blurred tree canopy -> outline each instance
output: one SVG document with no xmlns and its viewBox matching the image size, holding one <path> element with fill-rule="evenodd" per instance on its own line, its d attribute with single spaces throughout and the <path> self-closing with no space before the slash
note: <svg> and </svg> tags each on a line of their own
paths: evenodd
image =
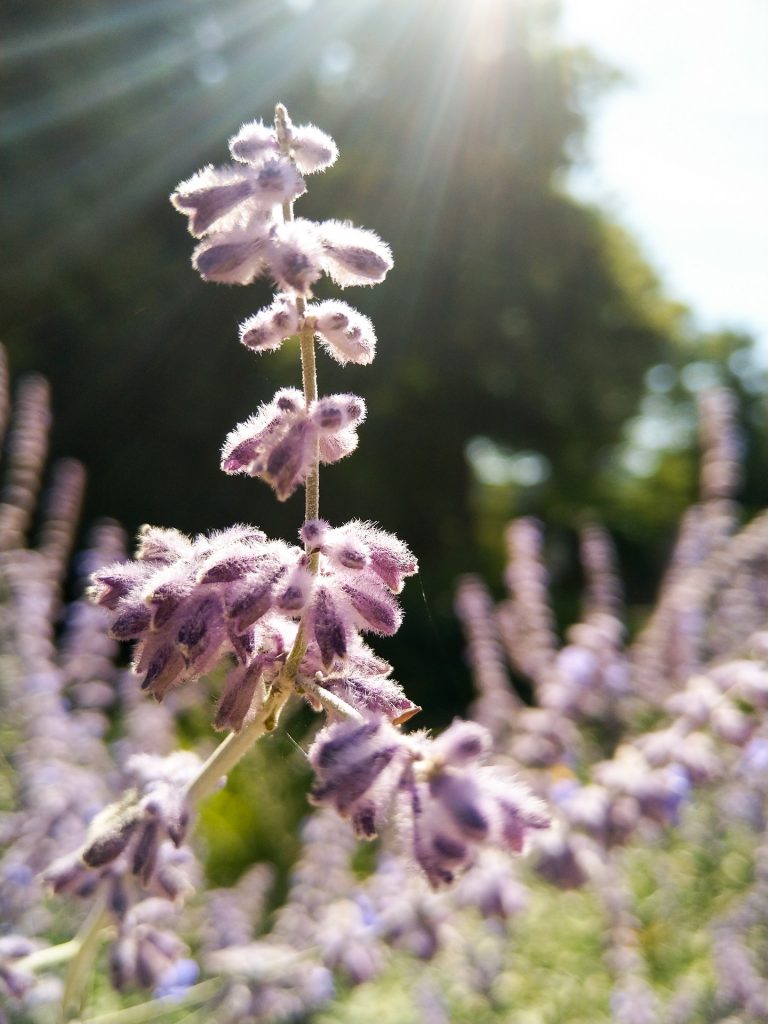
<svg viewBox="0 0 768 1024">
<path fill-rule="evenodd" d="M 577 202 L 564 189 L 564 175 L 579 154 L 591 106 L 614 76 L 584 52 L 565 49 L 557 37 L 557 4 L 536 0 L 467 3 L 462 0 L 138 0 L 71 0 L 64 10 L 41 0 L 6 3 L 0 83 L 8 94 L 4 157 L 6 262 L 2 283 L 2 330 L 16 370 L 39 369 L 53 382 L 59 451 L 82 458 L 92 475 L 87 516 L 112 515 L 132 530 L 145 520 L 196 532 L 246 519 L 290 539 L 302 520 L 301 496 L 279 508 L 268 490 L 251 480 L 226 478 L 218 471 L 218 449 L 228 430 L 281 386 L 298 382 L 298 362 L 292 350 L 260 361 L 237 344 L 236 324 L 268 299 L 268 283 L 244 290 L 202 284 L 188 265 L 193 243 L 166 199 L 173 187 L 205 163 L 227 161 L 226 139 L 247 119 L 269 116 L 279 98 L 298 122 L 312 121 L 337 138 L 342 158 L 298 204 L 302 216 L 347 218 L 376 230 L 392 245 L 397 265 L 384 285 L 344 297 L 375 320 L 380 351 L 372 367 L 341 369 L 321 359 L 320 391 L 357 390 L 370 406 L 358 454 L 321 475 L 321 510 L 334 523 L 353 517 L 372 518 L 407 540 L 421 560 L 425 590 L 439 617 L 448 611 L 455 572 L 478 567 L 484 551 L 475 526 L 477 486 L 465 448 L 476 436 L 536 454 L 548 477 L 533 502 L 565 519 L 576 508 L 616 505 L 603 471 L 641 397 L 648 368 L 674 361 L 685 330 L 684 311 L 669 301 L 631 239 L 600 211 Z M 418 663 L 427 616 L 416 590 L 411 647 Z M 519 511 L 518 495 L 504 492 L 503 517 Z M 322 281 L 321 298 L 335 293 Z"/>
</svg>

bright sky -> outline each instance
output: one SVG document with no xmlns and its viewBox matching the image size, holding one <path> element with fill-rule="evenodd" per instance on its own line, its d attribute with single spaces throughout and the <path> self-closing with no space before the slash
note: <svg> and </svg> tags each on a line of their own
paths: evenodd
<svg viewBox="0 0 768 1024">
<path fill-rule="evenodd" d="M 768 357 L 768 0 L 563 0 L 562 32 L 567 40 L 587 43 L 597 54 L 624 71 L 629 80 L 601 103 L 594 120 L 588 147 L 594 168 L 574 176 L 573 189 L 580 195 L 606 202 L 638 239 L 673 296 L 689 304 L 702 328 L 743 327 L 759 338 L 762 353 Z"/>
</svg>

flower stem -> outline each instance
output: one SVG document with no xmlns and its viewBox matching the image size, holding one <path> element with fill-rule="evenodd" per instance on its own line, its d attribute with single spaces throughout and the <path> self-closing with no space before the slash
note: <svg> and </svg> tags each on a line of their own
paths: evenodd
<svg viewBox="0 0 768 1024">
<path fill-rule="evenodd" d="M 71 960 L 79 950 L 80 944 L 75 938 L 64 942 L 37 950 L 14 962 L 14 967 L 27 972 L 33 972 L 39 970 L 44 970 L 49 967 Z"/>
<path fill-rule="evenodd" d="M 215 791 L 221 778 L 227 775 L 256 741 L 265 734 L 274 731 L 281 712 L 293 691 L 292 685 L 282 686 L 283 678 L 288 675 L 287 669 L 274 685 L 264 704 L 256 716 L 237 733 L 232 733 L 215 749 L 197 774 L 186 787 L 186 795 L 190 802 L 194 804 Z"/>
<path fill-rule="evenodd" d="M 313 683 L 303 678 L 301 687 L 316 698 L 323 706 L 327 710 L 334 712 L 347 720 L 356 721 L 364 721 L 363 715 L 340 697 L 328 690 L 319 683 Z"/>
<path fill-rule="evenodd" d="M 145 1024 L 156 1021 L 164 1014 L 163 1000 L 152 1000 L 134 1006 L 85 1019 L 81 1024 Z M 220 979 L 209 979 L 187 989 L 180 997 L 168 1000 L 167 1013 L 176 1012 L 182 1007 L 205 1002 L 220 990 L 222 983 Z"/>
<path fill-rule="evenodd" d="M 299 331 L 303 390 L 306 407 L 317 399 L 317 381 L 313 324 L 306 319 L 306 303 L 303 295 L 296 295 L 296 306 L 300 321 Z M 305 522 L 319 517 L 319 438 L 315 443 L 313 466 L 307 478 L 305 486 Z M 287 112 L 283 104 L 277 104 L 275 110 L 275 128 L 280 152 L 290 160 L 290 152 L 288 135 Z M 293 201 L 286 201 L 283 205 L 283 218 L 286 223 L 294 220 Z M 310 558 L 310 569 L 314 574 L 318 571 L 319 555 L 315 553 Z"/>
<path fill-rule="evenodd" d="M 83 999 L 83 991 L 87 982 L 103 933 L 110 923 L 110 918 L 103 895 L 96 901 L 78 933 L 72 941 L 75 951 L 71 958 L 65 979 L 61 1003 L 60 1021 L 64 1022 L 80 1015 Z"/>
<path fill-rule="evenodd" d="M 317 382 L 315 352 L 314 331 L 311 325 L 307 326 L 306 318 L 302 323 L 300 334 L 301 356 L 303 387 L 306 406 L 317 399 Z M 305 521 L 319 518 L 319 437 L 315 441 L 315 448 L 312 468 L 307 478 L 305 486 Z M 314 553 L 311 557 L 310 568 L 312 572 L 317 572 L 318 554 Z"/>
</svg>

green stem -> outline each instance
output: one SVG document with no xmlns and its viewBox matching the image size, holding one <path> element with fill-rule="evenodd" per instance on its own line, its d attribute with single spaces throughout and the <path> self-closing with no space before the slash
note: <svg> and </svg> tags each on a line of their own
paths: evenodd
<svg viewBox="0 0 768 1024">
<path fill-rule="evenodd" d="M 164 1013 L 163 1000 L 153 1000 L 132 1006 L 85 1019 L 81 1024 L 143 1024 L 156 1021 Z M 205 1002 L 219 991 L 222 983 L 219 979 L 209 979 L 187 989 L 181 997 L 168 1002 L 167 1013 L 175 1012 L 182 1007 Z"/>
<path fill-rule="evenodd" d="M 43 970 L 49 967 L 71 960 L 79 950 L 80 944 L 75 938 L 62 943 L 37 950 L 14 962 L 14 967 L 27 972 L 33 972 L 37 970 Z"/>
<path fill-rule="evenodd" d="M 61 1006 L 60 1021 L 65 1022 L 79 1015 L 82 1007 L 84 991 L 104 931 L 110 923 L 111 919 L 106 907 L 105 898 L 103 894 L 94 904 L 89 914 L 72 942 L 74 950 L 65 978 Z"/>
<path fill-rule="evenodd" d="M 363 715 L 341 698 L 324 687 L 319 683 L 313 683 L 306 679 L 301 682 L 301 687 L 316 698 L 326 710 L 332 711 L 351 721 L 364 721 Z"/>
<path fill-rule="evenodd" d="M 315 352 L 314 333 L 313 326 L 304 319 L 300 333 L 300 345 L 302 369 L 303 388 L 306 406 L 317 400 L 317 382 Z M 315 448 L 312 468 L 307 478 L 305 486 L 305 521 L 317 519 L 319 515 L 319 437 L 315 441 Z M 317 573 L 317 554 L 313 554 L 311 561 L 310 570 Z"/>
<path fill-rule="evenodd" d="M 232 733 L 214 750 L 197 775 L 186 787 L 186 795 L 190 802 L 194 804 L 215 791 L 221 778 L 227 775 L 256 741 L 265 734 L 274 730 L 282 710 L 293 691 L 293 685 L 284 686 L 280 685 L 288 674 L 287 667 L 273 687 L 266 701 L 253 720 L 236 733 Z"/>
</svg>

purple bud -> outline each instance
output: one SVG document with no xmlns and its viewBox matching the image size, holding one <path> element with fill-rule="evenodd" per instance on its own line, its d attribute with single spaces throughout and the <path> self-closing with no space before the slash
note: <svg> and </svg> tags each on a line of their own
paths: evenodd
<svg viewBox="0 0 768 1024">
<path fill-rule="evenodd" d="M 381 724 L 376 720 L 370 720 L 361 725 L 343 723 L 337 727 L 324 730 L 319 734 L 309 753 L 310 761 L 317 770 L 324 773 L 328 768 L 347 758 L 349 752 L 365 744 L 378 733 Z"/>
<path fill-rule="evenodd" d="M 331 220 L 321 223 L 317 229 L 323 245 L 323 268 L 341 288 L 351 285 L 372 285 L 382 281 L 393 265 L 390 249 L 374 232 L 355 227 L 349 223 Z"/>
<path fill-rule="evenodd" d="M 312 790 L 312 800 L 319 804 L 333 804 L 342 816 L 347 813 L 359 799 L 367 793 L 378 779 L 381 773 L 390 763 L 400 748 L 398 744 L 393 744 L 374 751 L 357 762 L 350 765 L 344 773 L 327 778 L 324 782 L 315 784 Z"/>
<path fill-rule="evenodd" d="M 192 549 L 192 544 L 189 538 L 174 528 L 162 528 L 145 524 L 139 528 L 136 558 L 141 561 L 162 565 L 170 565 L 178 559 L 188 556 Z"/>
<path fill-rule="evenodd" d="M 238 667 L 228 675 L 218 703 L 214 723 L 214 727 L 219 730 L 230 729 L 237 731 L 241 729 L 245 718 L 252 704 L 256 690 L 261 678 L 261 670 L 243 669 Z"/>
<path fill-rule="evenodd" d="M 189 591 L 189 587 L 179 582 L 167 582 L 157 586 L 145 600 L 150 607 L 151 617 L 151 629 L 157 630 L 163 627 L 171 618 Z"/>
<path fill-rule="evenodd" d="M 300 219 L 279 225 L 274 231 L 265 249 L 265 257 L 274 280 L 281 289 L 307 295 L 312 284 L 321 276 L 322 270 L 321 260 L 323 250 L 316 233 L 316 227 L 312 222 Z"/>
<path fill-rule="evenodd" d="M 253 194 L 254 186 L 248 179 L 244 170 L 231 167 L 216 168 L 209 166 L 196 173 L 192 178 L 180 184 L 171 196 L 171 202 L 177 210 L 189 216 L 189 231 L 195 238 L 204 235 L 211 226 L 229 214 L 241 203 L 246 200 Z"/>
<path fill-rule="evenodd" d="M 184 669 L 184 661 L 177 649 L 172 644 L 167 644 L 156 649 L 152 654 L 141 685 L 142 690 L 148 690 L 160 700 L 178 680 Z M 142 655 L 141 662 L 146 659 Z"/>
<path fill-rule="evenodd" d="M 157 859 L 160 839 L 158 822 L 151 818 L 144 825 L 134 850 L 132 862 L 132 872 L 146 885 L 152 875 Z"/>
<path fill-rule="evenodd" d="M 330 529 L 329 525 L 326 521 L 319 519 L 306 521 L 302 527 L 299 535 L 301 539 L 310 551 L 316 550 L 322 546 L 324 537 Z"/>
<path fill-rule="evenodd" d="M 101 824 L 101 830 L 86 845 L 81 854 L 82 861 L 89 867 L 98 868 L 110 863 L 122 854 L 138 825 L 140 819 L 136 811 L 126 812 L 111 808 L 112 816 Z M 97 819 L 94 823 L 94 827 L 98 828 L 100 824 Z"/>
<path fill-rule="evenodd" d="M 306 190 L 304 181 L 294 165 L 288 160 L 282 157 L 275 157 L 267 160 L 259 168 L 255 178 L 255 189 L 254 194 L 258 201 L 269 204 L 278 205 L 292 201 L 302 195 Z"/>
<path fill-rule="evenodd" d="M 88 592 L 88 596 L 94 603 L 112 610 L 116 609 L 124 598 L 140 584 L 147 574 L 147 570 L 145 566 L 131 562 L 126 562 L 113 565 L 95 572 L 92 577 L 92 585 Z"/>
<path fill-rule="evenodd" d="M 151 619 L 151 612 L 144 604 L 129 605 L 117 618 L 109 630 L 110 636 L 117 640 L 126 640 L 138 638 L 149 628 Z"/>
<path fill-rule="evenodd" d="M 366 409 L 363 400 L 355 395 L 342 394 L 331 396 L 318 400 L 312 412 L 312 419 L 322 430 L 335 431 L 357 425 L 365 418 Z"/>
<path fill-rule="evenodd" d="M 235 242 L 205 242 L 196 249 L 193 255 L 193 265 L 204 280 L 217 283 L 249 285 L 263 270 L 264 266 L 262 259 L 266 242 L 265 238 L 258 238 Z"/>
<path fill-rule="evenodd" d="M 442 861 L 460 863 L 467 859 L 469 852 L 467 846 L 455 838 L 446 834 L 438 833 L 433 838 L 432 843 L 433 849 L 439 856 Z"/>
<path fill-rule="evenodd" d="M 466 773 L 459 774 L 445 771 L 435 775 L 429 782 L 430 795 L 438 801 L 464 836 L 476 841 L 486 838 L 489 832 L 489 821 L 482 804 L 481 793 L 472 778 Z"/>
<path fill-rule="evenodd" d="M 235 590 L 228 593 L 226 601 L 226 614 L 233 622 L 234 628 L 237 633 L 242 633 L 250 626 L 257 621 L 272 607 L 274 586 L 278 579 L 284 574 L 285 570 L 281 568 L 265 578 L 256 577 L 245 581 Z"/>
<path fill-rule="evenodd" d="M 294 389 L 281 389 L 275 394 L 274 399 L 275 404 L 281 411 L 288 412 L 296 412 L 303 408 L 303 398 L 300 391 Z"/>
<path fill-rule="evenodd" d="M 215 561 L 206 568 L 199 578 L 199 584 L 228 583 L 243 579 L 247 574 L 256 571 L 264 560 L 265 554 L 242 553 L 235 555 L 229 555 Z"/>
<path fill-rule="evenodd" d="M 311 621 L 312 631 L 318 644 L 323 664 L 326 668 L 330 667 L 336 657 L 342 658 L 346 653 L 347 648 L 346 629 L 328 590 L 324 587 L 317 587 L 311 608 Z"/>
<path fill-rule="evenodd" d="M 288 296 L 278 295 L 270 306 L 263 309 L 240 325 L 240 341 L 247 347 L 257 351 L 277 350 L 285 339 L 297 333 L 299 329 L 299 318 L 295 303 Z"/>
<path fill-rule="evenodd" d="M 234 159 L 257 166 L 270 156 L 278 153 L 279 149 L 275 132 L 271 126 L 265 126 L 262 121 L 253 121 L 242 126 L 236 135 L 231 138 L 229 142 L 230 151 Z"/>
<path fill-rule="evenodd" d="M 98 880 L 83 863 L 79 851 L 63 856 L 54 861 L 43 873 L 43 879 L 55 894 L 70 892 L 80 893 L 82 886 L 87 882 Z"/>
<path fill-rule="evenodd" d="M 463 767 L 470 763 L 479 761 L 490 753 L 492 745 L 492 738 L 486 729 L 474 722 L 456 720 L 447 730 L 434 741 L 435 753 L 447 763 L 456 767 Z"/>
<path fill-rule="evenodd" d="M 376 347 L 376 337 L 372 323 L 368 318 L 343 302 L 329 300 L 308 306 L 307 314 L 314 317 L 319 340 L 330 356 L 343 365 L 350 362 L 362 365 L 370 364 L 374 358 Z"/>
<path fill-rule="evenodd" d="M 346 584 L 343 589 L 352 606 L 364 623 L 363 628 L 367 628 L 381 635 L 393 635 L 399 628 L 402 616 L 400 610 L 395 602 L 388 594 L 382 593 L 376 597 L 366 592 Z"/>
<path fill-rule="evenodd" d="M 107 895 L 107 903 L 110 911 L 116 919 L 121 920 L 127 912 L 129 905 L 129 898 L 123 875 L 119 874 L 115 874 L 109 879 L 109 883 Z"/>
<path fill-rule="evenodd" d="M 312 124 L 294 126 L 291 132 L 290 146 L 291 152 L 298 168 L 303 173 L 313 173 L 324 170 L 332 165 L 338 157 L 338 149 L 333 139 Z"/>
<path fill-rule="evenodd" d="M 176 638 L 178 646 L 185 661 L 189 664 L 197 660 L 208 648 L 210 641 L 209 627 L 214 619 L 218 617 L 219 603 L 215 597 L 209 597 L 199 602 L 185 620 L 180 624 Z"/>
<path fill-rule="evenodd" d="M 309 468 L 311 455 L 309 448 L 312 438 L 307 420 L 300 420 L 293 425 L 276 446 L 269 451 L 264 468 L 258 472 L 266 481 L 272 485 L 279 500 L 285 500 L 291 496 L 305 477 Z"/>
</svg>

